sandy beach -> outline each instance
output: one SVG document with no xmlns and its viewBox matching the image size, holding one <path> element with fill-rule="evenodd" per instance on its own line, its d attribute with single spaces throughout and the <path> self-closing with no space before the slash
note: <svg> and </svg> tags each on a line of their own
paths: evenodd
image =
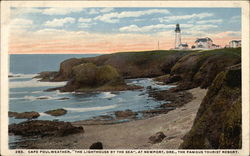
<svg viewBox="0 0 250 156">
<path fill-rule="evenodd" d="M 104 125 L 83 125 L 81 121 L 72 123 L 76 126 L 83 126 L 85 132 L 64 137 L 53 137 L 45 138 L 35 142 L 27 142 L 26 147 L 30 148 L 49 149 L 53 146 L 53 149 L 61 149 L 65 148 L 72 149 L 88 149 L 93 143 L 98 142 L 102 142 L 104 149 L 177 149 L 182 142 L 182 138 L 191 128 L 197 112 L 202 100 L 206 94 L 207 90 L 205 89 L 195 88 L 187 91 L 193 94 L 193 100 L 185 105 L 167 113 L 168 114 L 162 114 L 151 118 L 116 124 Z M 162 132 L 167 136 L 159 143 L 153 144 L 149 143 L 149 137 L 153 135 L 158 132 Z"/>
</svg>

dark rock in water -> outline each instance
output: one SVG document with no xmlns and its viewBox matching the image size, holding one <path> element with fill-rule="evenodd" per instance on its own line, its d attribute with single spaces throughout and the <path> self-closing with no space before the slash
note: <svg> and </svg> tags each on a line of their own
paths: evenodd
<svg viewBox="0 0 250 156">
<path fill-rule="evenodd" d="M 50 98 L 47 97 L 39 97 L 35 99 L 41 100 L 45 100 Z"/>
<path fill-rule="evenodd" d="M 149 138 L 149 143 L 156 144 L 154 143 L 159 143 L 166 137 L 164 133 L 162 132 L 157 132 L 157 133 L 150 137 Z"/>
<path fill-rule="evenodd" d="M 99 115 L 101 116 L 93 117 L 93 120 L 111 120 L 115 119 L 111 116 L 107 115 Z"/>
<path fill-rule="evenodd" d="M 59 90 L 63 87 L 58 87 L 54 88 L 50 88 L 43 91 L 47 92 L 50 92 L 58 90 Z"/>
<path fill-rule="evenodd" d="M 139 114 L 128 109 L 124 111 L 117 111 L 115 112 L 115 116 L 118 118 L 129 118 L 127 117 L 132 118 L 136 117 L 136 115 Z"/>
<path fill-rule="evenodd" d="M 89 149 L 103 149 L 103 146 L 101 142 L 95 142 L 97 143 L 93 143 L 90 147 Z"/>
<path fill-rule="evenodd" d="M 78 127 L 72 126 L 73 125 L 69 122 L 62 122 L 43 120 L 34 120 L 30 121 L 22 122 L 18 124 L 13 124 L 9 125 L 9 133 L 12 133 L 16 135 L 27 136 L 42 136 L 40 137 L 49 136 L 66 136 L 70 134 L 80 133 L 84 132 L 84 129 L 82 127 Z"/>
<path fill-rule="evenodd" d="M 67 110 L 63 109 L 54 109 L 56 110 L 51 110 L 44 112 L 47 114 L 54 116 L 58 116 L 65 115 L 67 112 Z"/>
<path fill-rule="evenodd" d="M 145 89 L 150 90 L 152 89 L 152 86 L 146 86 L 148 87 Z"/>
<path fill-rule="evenodd" d="M 241 149 L 242 147 L 242 98 L 241 73 L 241 69 L 240 64 L 238 67 L 230 68 L 227 70 L 218 74 L 212 84 L 209 88 L 207 93 L 202 102 L 196 116 L 194 123 L 190 132 L 185 135 L 183 142 L 179 148 L 182 149 Z"/>
<path fill-rule="evenodd" d="M 62 98 L 56 99 L 59 100 L 67 100 L 71 98 L 64 97 Z"/>
<path fill-rule="evenodd" d="M 33 112 L 25 112 L 21 113 L 15 112 L 9 112 L 8 115 L 10 117 L 15 117 L 17 119 L 32 119 L 37 118 L 41 115 L 37 112 L 31 111 Z"/>
<path fill-rule="evenodd" d="M 20 77 L 20 75 L 8 75 L 9 78 L 18 77 Z"/>
<path fill-rule="evenodd" d="M 168 102 L 169 103 L 163 104 L 159 107 L 163 108 L 174 107 L 179 107 L 191 101 L 193 98 L 192 94 L 186 91 L 180 91 L 176 92 L 175 89 L 176 88 L 173 88 L 169 90 L 157 91 L 151 92 L 150 91 L 149 96 L 153 97 L 158 100 L 164 100 Z"/>
</svg>

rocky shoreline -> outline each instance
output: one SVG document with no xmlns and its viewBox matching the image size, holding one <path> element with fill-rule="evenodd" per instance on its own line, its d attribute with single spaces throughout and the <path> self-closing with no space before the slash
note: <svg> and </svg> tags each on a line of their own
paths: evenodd
<svg viewBox="0 0 250 156">
<path fill-rule="evenodd" d="M 161 144 L 165 144 L 165 141 L 173 141 L 178 139 L 186 133 L 182 132 L 180 137 L 174 134 L 170 134 L 160 127 L 164 126 L 177 125 L 174 122 L 177 116 L 186 120 L 186 116 L 179 116 L 176 111 L 180 112 L 186 111 L 193 114 L 191 118 L 194 118 L 196 112 L 195 112 L 198 108 L 200 100 L 205 94 L 207 90 L 196 89 L 192 91 L 185 91 L 189 94 L 195 96 L 191 98 L 191 100 L 189 96 L 189 102 L 181 106 L 176 106 L 176 108 L 171 111 L 166 109 L 161 109 L 163 110 L 156 113 L 152 110 L 151 115 L 139 120 L 134 119 L 129 122 L 124 122 L 114 123 L 114 120 L 89 120 L 79 121 L 70 123 L 75 127 L 81 127 L 84 129 L 84 133 L 75 133 L 68 136 L 53 135 L 45 136 L 35 141 L 33 140 L 29 140 L 17 143 L 16 147 L 20 148 L 39 149 L 46 149 L 56 148 L 60 149 L 65 148 L 88 149 L 92 144 L 96 142 L 100 142 L 103 144 L 103 148 L 130 148 L 134 146 L 133 148 L 160 148 L 158 147 L 154 147 Z M 128 110 L 123 112 L 116 112 L 117 116 L 121 118 L 130 116 L 131 117 L 135 115 L 135 113 Z M 159 139 L 151 137 L 159 131 L 163 131 L 166 137 Z M 145 128 L 148 130 L 153 128 L 149 124 L 156 124 L 158 125 L 152 129 L 157 129 L 155 133 L 148 133 L 149 131 L 142 132 L 141 129 Z M 132 143 L 132 138 L 126 135 L 130 132 L 132 135 L 132 132 L 138 134 L 138 138 L 132 137 L 138 141 Z M 122 146 L 119 142 L 121 141 L 121 136 L 125 142 L 126 141 L 128 142 Z M 168 114 L 176 116 L 175 119 L 169 118 L 168 120 Z M 158 120 L 170 121 L 174 123 L 164 123 L 161 121 L 156 121 Z M 108 117 L 103 115 L 102 119 L 111 119 Z M 189 126 L 191 129 L 191 124 L 185 124 L 181 126 Z M 190 110 L 184 107 L 190 107 L 189 104 L 196 106 L 191 106 Z M 141 134 L 145 137 L 140 142 Z M 194 122 L 191 119 L 187 122 Z M 111 140 L 114 139 L 112 144 Z M 188 129 L 184 130 L 188 132 Z M 159 135 L 160 138 L 163 135 Z M 177 148 L 176 144 L 174 148 Z M 116 134 L 114 138 L 114 133 Z M 196 108 L 196 110 L 192 109 Z M 140 135 L 137 133 L 141 133 Z"/>
<path fill-rule="evenodd" d="M 226 147 L 241 148 L 241 137 L 241 118 L 240 113 L 232 111 L 234 109 L 241 110 L 240 92 L 241 84 L 241 49 L 236 49 L 222 49 L 207 51 L 196 51 L 192 52 L 182 51 L 157 52 L 127 53 L 120 53 L 100 56 L 91 58 L 75 59 L 68 59 L 61 63 L 59 72 L 47 72 L 41 73 L 38 77 L 43 81 L 69 81 L 64 87 L 51 89 L 46 91 L 59 90 L 62 92 L 69 92 L 73 91 L 78 92 L 115 91 L 141 89 L 137 86 L 130 86 L 125 83 L 124 79 L 129 78 L 152 77 L 165 84 L 177 84 L 177 87 L 168 90 L 158 91 L 151 88 L 147 88 L 149 95 L 157 100 L 165 100 L 165 103 L 156 108 L 149 110 L 134 112 L 130 110 L 120 111 L 114 112 L 114 116 L 99 116 L 89 120 L 79 121 L 70 123 L 71 126 L 83 127 L 86 133 L 73 134 L 69 136 L 48 136 L 36 141 L 27 141 L 19 144 L 25 144 L 25 148 L 37 148 L 41 149 L 46 148 L 77 148 L 84 149 L 93 148 L 96 146 L 108 149 L 151 148 L 222 148 Z M 218 122 L 207 107 L 213 109 L 217 115 L 223 115 Z M 235 98 L 224 98 L 229 97 L 231 92 Z M 228 125 L 234 128 L 233 131 L 227 128 Z M 50 145 L 44 145 L 49 139 Z M 214 122 L 209 122 L 210 118 L 214 119 Z M 211 129 L 208 134 L 205 129 Z M 233 146 L 227 145 L 233 141 Z M 238 139 L 232 140 L 235 135 Z M 205 94 L 208 87 L 208 95 Z M 213 96 L 218 99 L 213 100 Z M 233 117 L 228 117 L 230 113 Z M 215 123 L 215 129 L 212 128 Z M 12 113 L 13 116 L 18 114 Z M 202 132 L 202 136 L 198 135 Z M 196 143 L 192 143 L 195 139 Z M 196 125 L 200 126 L 198 129 Z M 129 136 L 132 134 L 136 136 Z"/>
</svg>

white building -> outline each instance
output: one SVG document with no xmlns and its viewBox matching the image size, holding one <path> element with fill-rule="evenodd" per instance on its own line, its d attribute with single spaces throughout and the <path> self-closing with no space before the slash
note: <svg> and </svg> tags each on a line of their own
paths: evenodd
<svg viewBox="0 0 250 156">
<path fill-rule="evenodd" d="M 229 47 L 232 48 L 236 48 L 241 47 L 241 40 L 233 40 L 229 42 Z"/>
<path fill-rule="evenodd" d="M 195 48 L 208 49 L 212 49 L 214 45 L 212 40 L 211 39 L 211 38 L 206 37 L 204 38 L 198 38 L 195 42 L 194 48 L 195 46 Z"/>
<path fill-rule="evenodd" d="M 175 35 L 175 49 L 188 49 L 188 47 L 187 43 L 181 43 L 181 32 L 180 25 L 178 24 L 176 24 Z"/>
</svg>

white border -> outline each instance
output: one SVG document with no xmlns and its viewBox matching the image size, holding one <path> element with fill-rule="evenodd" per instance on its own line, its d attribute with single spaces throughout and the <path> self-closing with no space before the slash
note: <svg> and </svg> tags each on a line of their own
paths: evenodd
<svg viewBox="0 0 250 156">
<path fill-rule="evenodd" d="M 242 90 L 242 115 L 243 113 L 242 124 L 243 129 L 242 134 L 242 150 L 237 150 L 241 153 L 238 155 L 248 155 L 250 146 L 249 145 L 249 42 L 249 2 L 245 1 L 62 1 L 1 1 L 1 67 L 1 88 L 0 92 L 1 96 L 0 101 L 1 99 L 1 155 L 22 155 L 20 154 L 15 154 L 15 150 L 8 150 L 8 130 L 7 132 L 8 124 L 8 59 L 8 28 L 10 7 L 238 7 L 242 9 L 242 45 L 244 45 L 242 48 L 242 83 L 243 81 Z M 46 155 L 43 153 L 38 154 L 28 154 L 31 155 Z M 110 155 L 125 155 L 123 154 L 119 154 L 107 154 Z M 83 154 L 86 155 L 94 155 L 92 154 Z M 128 155 L 134 155 L 132 154 L 125 154 Z M 184 154 L 187 155 L 193 155 L 191 154 Z M 59 155 L 65 155 L 64 153 Z M 36 150 L 39 151 L 44 151 L 42 150 Z M 181 151 L 179 150 L 173 150 L 176 151 Z M 82 154 L 76 154 L 79 155 L 84 155 Z"/>
</svg>

